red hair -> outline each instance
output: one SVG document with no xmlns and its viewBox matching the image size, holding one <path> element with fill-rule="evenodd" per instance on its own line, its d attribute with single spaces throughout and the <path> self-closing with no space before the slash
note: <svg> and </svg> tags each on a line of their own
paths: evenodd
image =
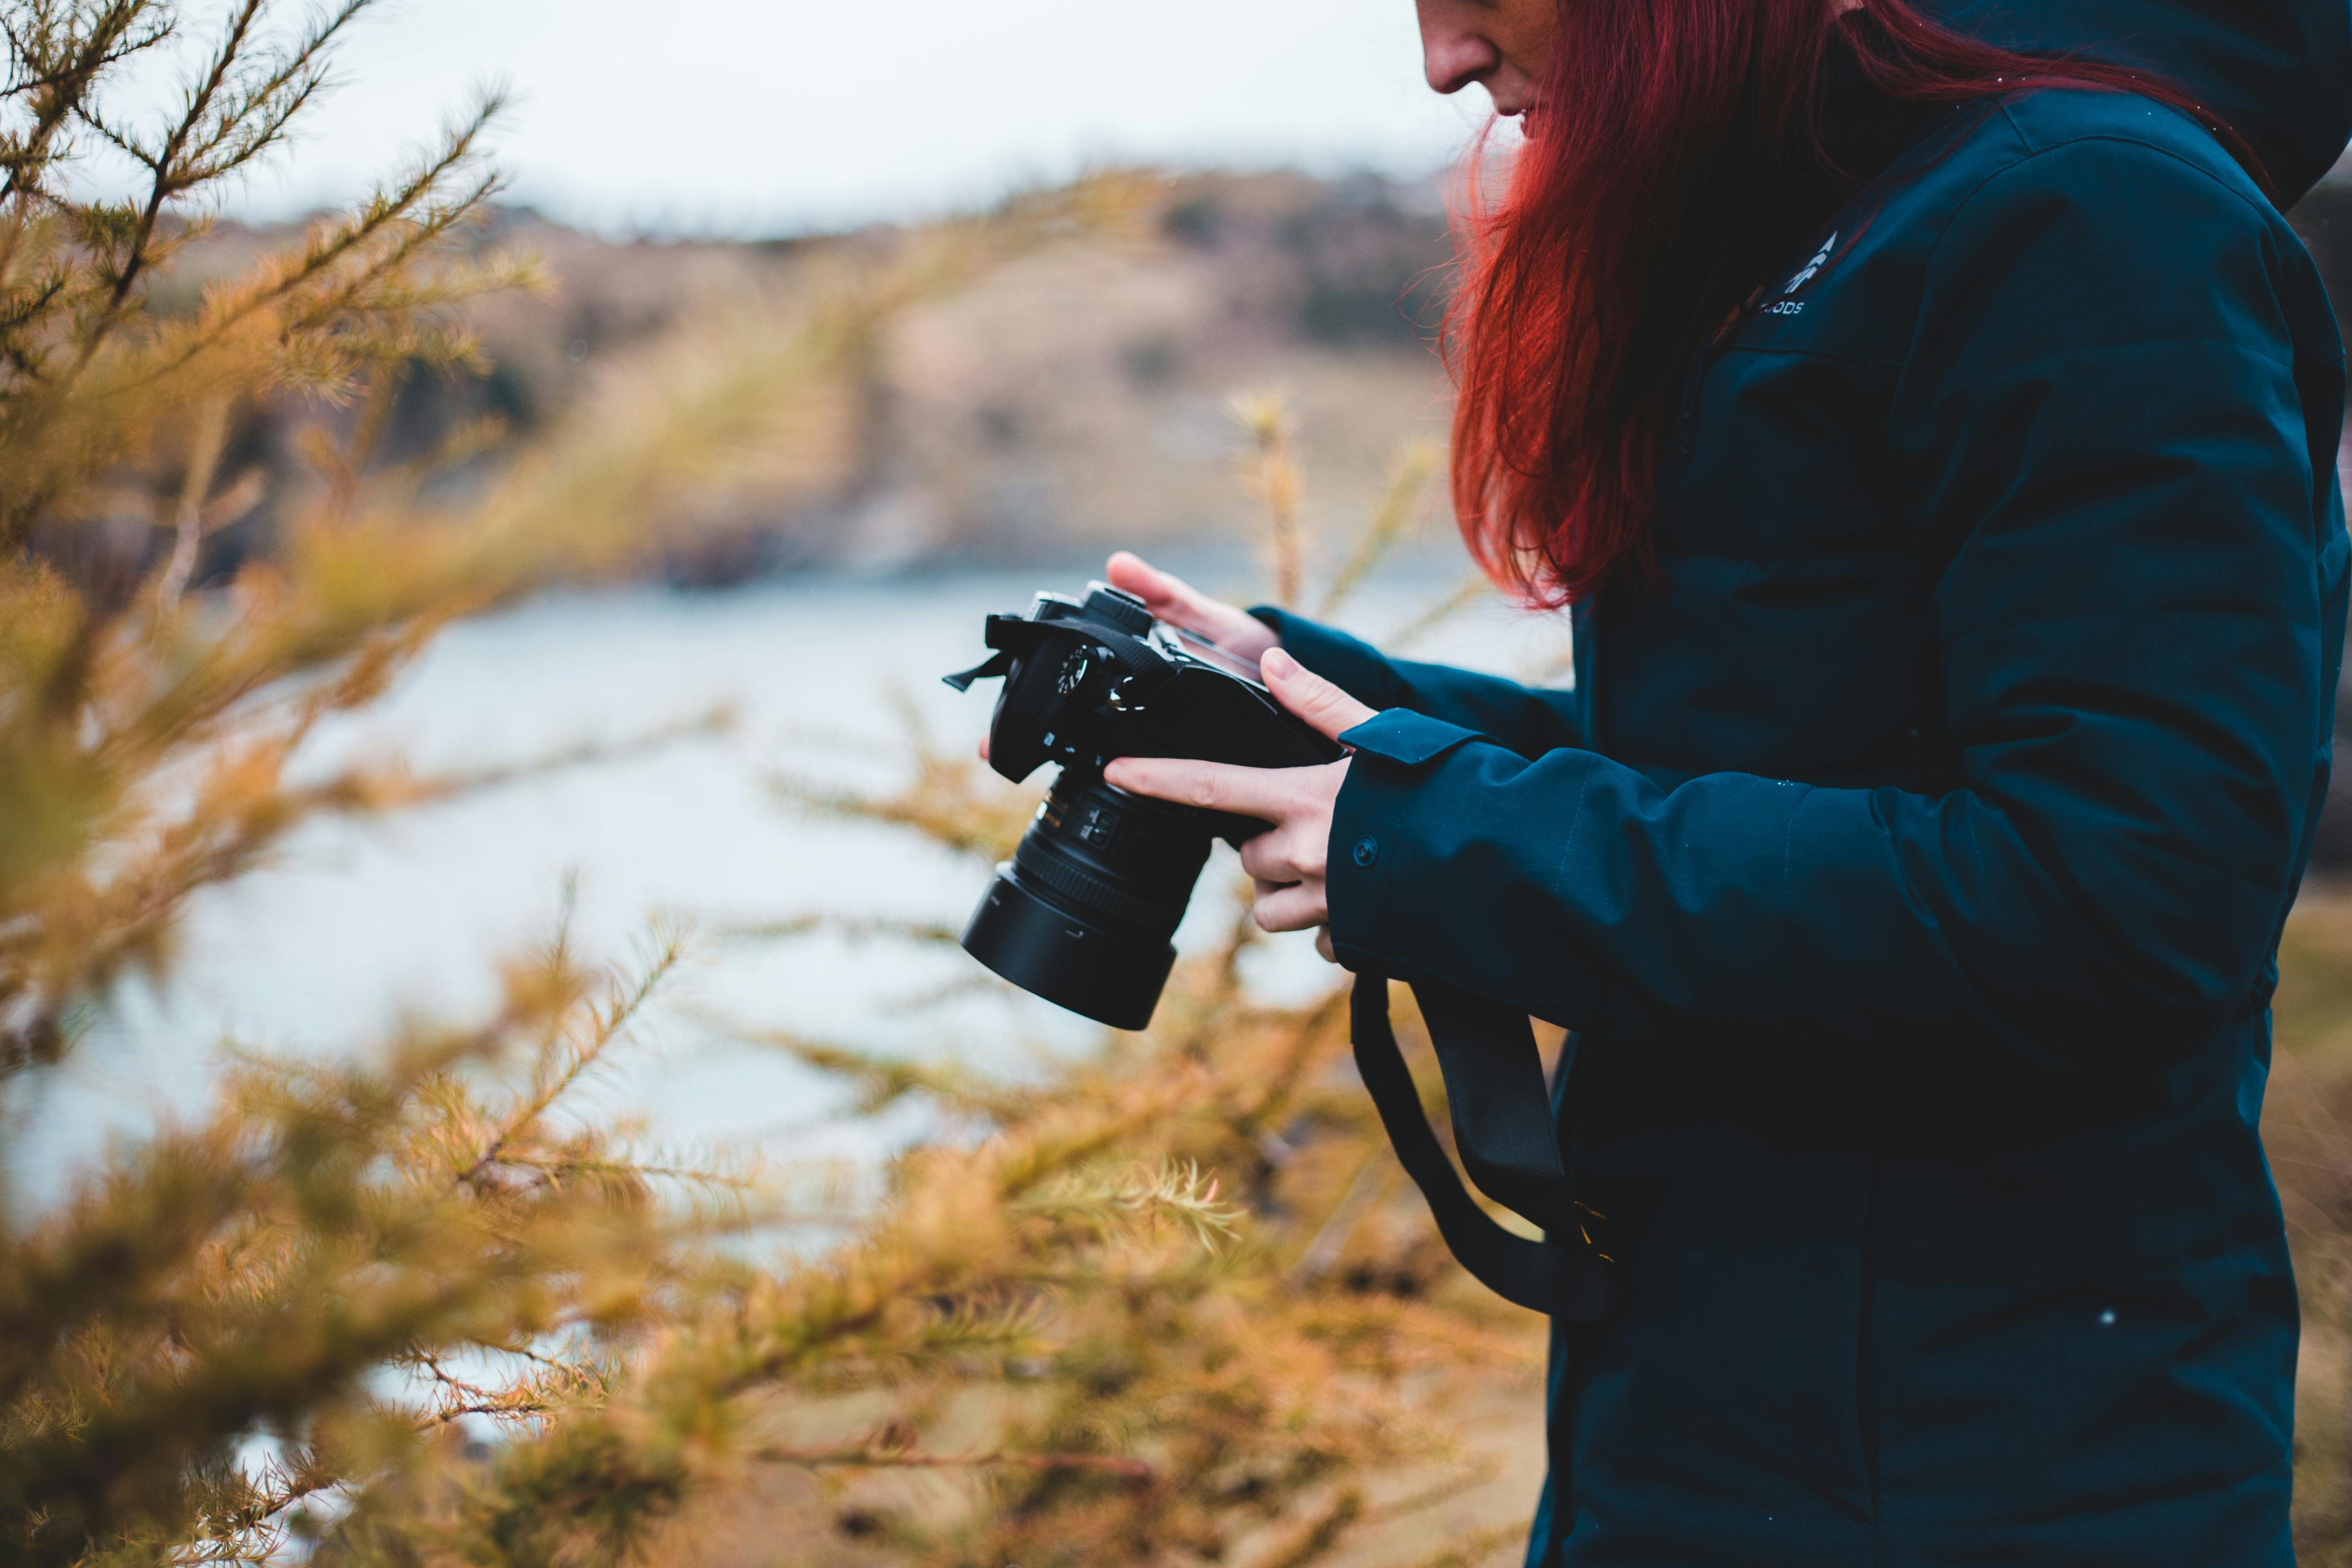
<svg viewBox="0 0 2352 1568">
<path fill-rule="evenodd" d="M 1532 605 L 1555 608 L 1588 595 L 1626 567 L 1647 564 L 1657 469 L 1685 374 L 1760 286 L 1871 174 L 1838 168 L 1823 140 L 1822 106 L 1832 26 L 1842 27 L 1869 89 L 1893 100 L 1941 105 L 2053 86 L 2135 93 L 2195 115 L 2269 191 L 2259 160 L 2242 139 L 2168 82 L 2097 61 L 2015 54 L 1965 37 L 1926 17 L 1906 0 L 1871 0 L 1842 18 L 1833 0 L 1563 0 L 1549 63 L 1500 203 L 1483 197 L 1473 154 L 1461 277 L 1446 316 L 1446 347 L 1458 389 L 1451 481 L 1461 530 L 1473 555 L 1495 581 Z"/>
</svg>

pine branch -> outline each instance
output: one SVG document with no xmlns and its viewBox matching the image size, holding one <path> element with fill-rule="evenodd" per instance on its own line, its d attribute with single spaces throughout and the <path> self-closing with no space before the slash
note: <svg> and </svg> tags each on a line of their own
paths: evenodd
<svg viewBox="0 0 2352 1568">
<path fill-rule="evenodd" d="M 937 1455 L 912 1448 L 894 1449 L 866 1446 L 828 1448 L 762 1447 L 751 1456 L 758 1460 L 812 1468 L 1013 1468 L 1040 1471 L 1083 1471 L 1112 1475 L 1141 1485 L 1157 1479 L 1157 1471 L 1146 1461 L 1120 1457 L 1072 1453 L 1026 1453 L 994 1451 L 956 1455 Z"/>
<path fill-rule="evenodd" d="M 1339 1200 L 1292 1266 L 1291 1278 L 1300 1285 L 1313 1285 L 1337 1265 L 1356 1228 L 1386 1194 L 1397 1168 L 1392 1156 L 1377 1149 L 1364 1157 Z"/>
<path fill-rule="evenodd" d="M 1494 592 L 1493 584 L 1481 574 L 1473 574 L 1448 594 L 1431 604 L 1383 640 L 1384 647 L 1402 647 L 1416 642 L 1472 606 L 1490 597 Z"/>
<path fill-rule="evenodd" d="M 1252 450 L 1245 461 L 1245 487 L 1265 508 L 1265 537 L 1271 569 L 1274 602 L 1285 607 L 1296 607 L 1302 593 L 1304 574 L 1303 547 L 1299 519 L 1300 477 L 1293 447 L 1297 426 L 1284 397 L 1276 392 L 1238 394 L 1231 401 L 1232 413 L 1252 441 Z"/>
<path fill-rule="evenodd" d="M 1338 612 L 1400 541 L 1412 530 L 1423 509 L 1424 499 L 1437 468 L 1440 450 L 1431 443 L 1418 442 L 1408 446 L 1392 463 L 1386 489 L 1373 514 L 1344 564 L 1329 584 L 1316 612 L 1318 618 L 1328 619 Z"/>
<path fill-rule="evenodd" d="M 725 941 L 745 942 L 770 942 L 792 941 L 816 935 L 835 935 L 856 942 L 886 938 L 924 944 L 955 944 L 961 942 L 961 930 L 945 924 L 877 917 L 858 917 L 817 913 L 772 921 L 733 926 L 720 933 Z"/>
<path fill-rule="evenodd" d="M 209 297 L 194 323 L 161 340 L 157 358 L 116 389 L 117 394 L 182 372 L 256 318 L 290 301 L 302 305 L 286 322 L 292 333 L 313 332 L 364 301 L 365 287 L 415 261 L 487 203 L 501 188 L 499 175 L 485 176 L 455 200 L 435 203 L 433 198 L 450 177 L 477 159 L 479 141 L 505 107 L 501 96 L 485 98 L 467 121 L 447 132 L 439 152 L 394 185 L 376 191 L 345 220 L 314 226 L 299 252 L 281 255 L 256 268 L 248 279 Z M 333 279 L 339 268 L 404 223 L 410 231 L 341 284 L 306 299 L 306 291 Z"/>
<path fill-rule="evenodd" d="M 1024 1097 L 1018 1089 L 994 1084 L 950 1063 L 936 1064 L 877 1056 L 854 1047 L 818 1040 L 790 1031 L 713 1021 L 714 1027 L 727 1037 L 780 1051 L 820 1073 L 849 1080 L 857 1087 L 857 1113 L 869 1117 L 913 1095 L 925 1095 L 946 1106 L 1001 1121 L 1017 1118 Z"/>
<path fill-rule="evenodd" d="M 1150 1173 L 1132 1171 L 1112 1177 L 1075 1172 L 1013 1203 L 1013 1211 L 1057 1220 L 1076 1220 L 1093 1227 L 1105 1237 L 1148 1235 L 1164 1225 L 1180 1230 L 1203 1250 L 1213 1252 L 1240 1236 L 1243 1212 L 1218 1201 L 1218 1181 L 1192 1164 L 1170 1162 Z"/>
<path fill-rule="evenodd" d="M 532 1087 L 512 1109 L 477 1157 L 458 1173 L 457 1179 L 463 1185 L 478 1185 L 492 1168 L 501 1164 L 509 1149 L 524 1141 L 550 1110 L 597 1065 L 687 956 L 684 937 L 672 932 L 659 938 L 656 952 L 632 983 L 614 982 L 602 1004 L 589 1006 L 586 1037 L 572 1039 L 566 1031 L 552 1035 L 534 1070 Z"/>
<path fill-rule="evenodd" d="M 10 97 L 29 96 L 36 103 L 32 125 L 8 140 L 0 156 L 7 174 L 0 184 L 0 211 L 13 212 L 39 189 L 39 177 L 55 159 L 51 150 L 60 133 L 88 102 L 93 83 L 129 58 L 163 42 L 173 33 L 173 18 L 160 0 L 108 0 L 87 34 L 57 38 L 50 26 L 38 26 L 31 36 L 13 25 L 7 34 L 11 53 Z M 159 11 L 162 17 L 143 31 L 138 24 Z M 4 273 L 13 254 L 0 254 L 0 273 Z"/>
<path fill-rule="evenodd" d="M 247 36 L 268 0 L 241 0 L 214 56 L 212 68 L 190 93 L 181 118 L 154 155 L 139 157 L 152 174 L 149 194 L 121 258 L 112 264 L 115 274 L 107 304 L 83 336 L 75 369 L 85 368 L 121 321 L 131 291 L 144 273 L 156 225 L 167 203 L 187 188 L 177 159 L 188 138 L 193 135 L 237 61 Z"/>
</svg>

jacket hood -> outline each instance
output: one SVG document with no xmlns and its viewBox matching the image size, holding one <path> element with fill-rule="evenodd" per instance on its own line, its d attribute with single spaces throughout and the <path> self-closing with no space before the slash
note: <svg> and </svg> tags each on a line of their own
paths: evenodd
<svg viewBox="0 0 2352 1568">
<path fill-rule="evenodd" d="M 2260 153 L 2285 204 L 2299 198 L 2333 165 L 2352 136 L 2352 0 L 1925 0 L 1924 9 L 1960 30 L 2007 48 L 2078 53 L 2166 76 L 2246 136 Z"/>
</svg>

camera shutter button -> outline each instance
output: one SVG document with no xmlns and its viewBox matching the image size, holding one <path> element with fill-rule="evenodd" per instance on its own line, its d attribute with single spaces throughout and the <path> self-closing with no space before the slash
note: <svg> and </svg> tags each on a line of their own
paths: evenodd
<svg viewBox="0 0 2352 1568">
<path fill-rule="evenodd" d="M 1369 836 L 1359 839 L 1353 847 L 1352 857 L 1357 866 L 1370 868 L 1379 859 L 1380 847 L 1378 839 Z"/>
</svg>

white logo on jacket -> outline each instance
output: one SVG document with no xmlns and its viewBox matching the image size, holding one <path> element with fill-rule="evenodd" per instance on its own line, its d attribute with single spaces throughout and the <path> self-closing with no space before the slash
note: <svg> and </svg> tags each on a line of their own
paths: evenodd
<svg viewBox="0 0 2352 1568">
<path fill-rule="evenodd" d="M 1808 264 L 1785 288 L 1783 296 L 1794 294 L 1822 271 L 1828 263 L 1840 236 L 1833 232 L 1821 249 Z"/>
</svg>

